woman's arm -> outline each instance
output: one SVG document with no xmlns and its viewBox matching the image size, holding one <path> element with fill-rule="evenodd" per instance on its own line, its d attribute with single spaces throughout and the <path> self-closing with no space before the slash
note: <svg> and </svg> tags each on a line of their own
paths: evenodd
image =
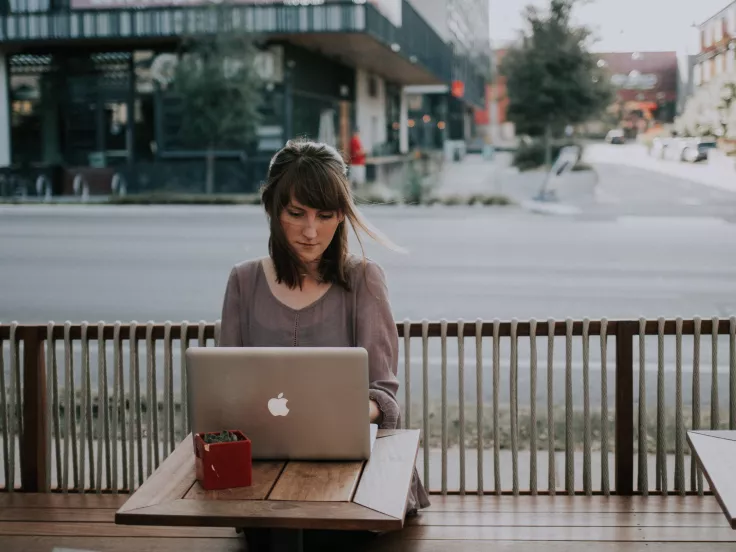
<svg viewBox="0 0 736 552">
<path fill-rule="evenodd" d="M 388 297 L 388 292 L 384 273 L 380 266 L 369 261 L 364 272 L 358 279 L 359 283 L 356 290 L 356 324 L 356 346 L 367 349 L 369 366 L 369 391 L 371 420 L 383 429 L 393 429 L 398 426 L 400 415 L 399 407 L 396 395 L 399 385 L 397 377 L 398 353 L 398 336 Z M 359 266 L 356 270 L 363 272 L 363 268 Z"/>
<path fill-rule="evenodd" d="M 231 270 L 228 280 L 224 296 L 222 310 L 219 346 L 224 347 L 242 347 L 241 309 L 240 288 L 237 270 L 235 267 Z"/>
</svg>

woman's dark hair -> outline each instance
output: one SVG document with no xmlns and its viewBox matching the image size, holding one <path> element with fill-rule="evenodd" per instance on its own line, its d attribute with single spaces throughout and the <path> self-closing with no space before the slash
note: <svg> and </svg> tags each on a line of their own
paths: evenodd
<svg viewBox="0 0 736 552">
<path fill-rule="evenodd" d="M 326 144 L 303 140 L 291 140 L 271 160 L 267 178 L 262 190 L 262 202 L 270 222 L 269 253 L 274 263 L 277 280 L 292 288 L 301 287 L 306 268 L 287 240 L 280 221 L 280 215 L 293 198 L 301 204 L 314 209 L 337 212 L 345 218 L 338 226 L 333 239 L 324 252 L 318 267 L 320 279 L 325 282 L 338 284 L 349 291 L 350 287 L 346 266 L 348 259 L 348 237 L 346 221 L 350 223 L 362 248 L 358 228 L 381 243 L 392 245 L 375 230 L 371 229 L 358 212 L 353 199 L 345 162 L 336 149 Z"/>
</svg>

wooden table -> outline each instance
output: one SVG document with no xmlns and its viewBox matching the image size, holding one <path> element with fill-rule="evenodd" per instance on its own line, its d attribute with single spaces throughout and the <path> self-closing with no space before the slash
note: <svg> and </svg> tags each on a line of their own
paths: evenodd
<svg viewBox="0 0 736 552">
<path fill-rule="evenodd" d="M 722 509 L 732 528 L 736 530 L 736 431 L 704 431 L 698 430 L 687 432 L 687 439 L 699 465 L 702 469 Z"/>
<path fill-rule="evenodd" d="M 419 445 L 419 430 L 379 430 L 370 459 L 366 462 L 253 462 L 253 486 L 219 491 L 204 491 L 196 479 L 192 435 L 188 436 L 115 514 L 116 524 L 138 525 L 269 528 L 280 530 L 272 532 L 282 549 L 301 550 L 304 529 L 355 531 L 391 531 L 403 528 L 407 500 Z"/>
</svg>

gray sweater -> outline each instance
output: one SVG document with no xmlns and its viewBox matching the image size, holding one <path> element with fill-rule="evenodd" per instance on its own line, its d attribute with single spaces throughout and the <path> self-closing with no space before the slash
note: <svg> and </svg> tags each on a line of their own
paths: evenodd
<svg viewBox="0 0 736 552">
<path fill-rule="evenodd" d="M 396 398 L 399 385 L 397 377 L 398 359 L 398 336 L 389 301 L 384 272 L 379 265 L 369 260 L 351 258 L 349 265 L 350 292 L 334 284 L 318 299 L 308 306 L 298 310 L 290 308 L 275 297 L 270 288 L 260 259 L 245 261 L 233 267 L 228 280 L 222 308 L 220 346 L 239 347 L 259 346 L 264 347 L 344 347 L 357 346 L 367 349 L 369 362 L 369 397 L 376 401 L 382 414 L 380 428 L 393 429 L 400 427 L 400 409 Z M 413 514 L 417 509 L 429 506 L 428 496 L 415 470 L 406 511 Z"/>
</svg>

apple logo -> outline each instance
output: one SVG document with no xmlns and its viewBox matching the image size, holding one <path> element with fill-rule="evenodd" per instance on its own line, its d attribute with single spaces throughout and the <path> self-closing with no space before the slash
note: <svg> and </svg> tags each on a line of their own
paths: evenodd
<svg viewBox="0 0 736 552">
<path fill-rule="evenodd" d="M 268 404 L 268 408 L 270 412 L 273 416 L 285 416 L 288 414 L 289 410 L 287 406 L 288 399 L 283 398 L 283 393 L 280 393 L 277 398 L 273 398 L 269 400 Z"/>
</svg>

